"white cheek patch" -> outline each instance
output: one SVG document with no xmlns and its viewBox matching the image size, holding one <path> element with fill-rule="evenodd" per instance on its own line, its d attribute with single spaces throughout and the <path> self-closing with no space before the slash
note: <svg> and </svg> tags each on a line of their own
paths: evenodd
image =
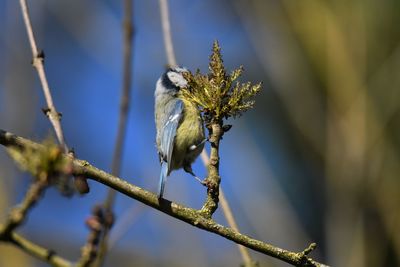
<svg viewBox="0 0 400 267">
<path fill-rule="evenodd" d="M 187 82 L 181 73 L 173 72 L 171 71 L 167 73 L 168 77 L 172 83 L 176 85 L 177 87 L 181 88 L 187 86 Z"/>
<path fill-rule="evenodd" d="M 187 72 L 188 70 L 186 68 L 182 67 L 177 67 L 173 69 L 176 71 L 174 72 L 182 73 L 183 72 Z"/>
<path fill-rule="evenodd" d="M 156 95 L 162 94 L 165 90 L 165 89 L 162 85 L 161 79 L 158 79 L 158 80 L 156 84 L 156 89 L 154 95 L 156 97 L 158 96 Z"/>
</svg>

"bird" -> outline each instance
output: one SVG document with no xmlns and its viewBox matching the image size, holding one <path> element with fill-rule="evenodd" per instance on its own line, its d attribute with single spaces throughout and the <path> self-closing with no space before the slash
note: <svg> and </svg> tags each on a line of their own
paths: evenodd
<svg viewBox="0 0 400 267">
<path fill-rule="evenodd" d="M 189 85 L 183 74 L 189 70 L 182 67 L 174 67 L 165 71 L 157 81 L 154 95 L 155 99 L 155 122 L 157 131 L 156 138 L 156 145 L 161 166 L 160 178 L 159 179 L 158 197 L 160 200 L 163 196 L 166 180 L 172 171 L 183 168 L 188 173 L 195 177 L 197 180 L 202 181 L 194 173 L 191 166 L 203 149 L 206 141 L 202 116 L 197 106 L 190 101 L 182 97 L 181 90 Z"/>
</svg>

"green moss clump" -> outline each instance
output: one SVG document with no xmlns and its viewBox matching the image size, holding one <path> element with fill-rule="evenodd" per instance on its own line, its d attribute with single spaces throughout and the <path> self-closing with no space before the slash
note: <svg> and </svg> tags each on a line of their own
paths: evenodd
<svg viewBox="0 0 400 267">
<path fill-rule="evenodd" d="M 69 165 L 67 159 L 63 155 L 62 148 L 53 142 L 55 141 L 49 138 L 42 143 L 43 146 L 39 148 L 33 148 L 29 147 L 21 150 L 20 148 L 8 148 L 7 150 L 10 156 L 11 156 L 21 169 L 30 173 L 35 177 L 39 177 L 43 172 L 49 176 L 57 176 L 66 172 L 66 170 Z"/>
<path fill-rule="evenodd" d="M 261 89 L 261 83 L 253 85 L 249 82 L 245 83 L 241 83 L 237 81 L 243 71 L 242 66 L 228 74 L 227 73 L 223 64 L 221 49 L 217 41 L 213 43 L 212 53 L 210 57 L 209 69 L 210 73 L 205 75 L 201 74 L 198 69 L 194 75 L 190 72 L 183 74 L 188 81 L 188 87 L 181 89 L 181 96 L 186 99 L 197 105 L 202 112 L 204 112 L 206 123 L 222 123 L 223 118 L 236 117 L 242 115 L 242 113 L 252 108 L 254 104 L 253 97 L 259 93 Z"/>
</svg>

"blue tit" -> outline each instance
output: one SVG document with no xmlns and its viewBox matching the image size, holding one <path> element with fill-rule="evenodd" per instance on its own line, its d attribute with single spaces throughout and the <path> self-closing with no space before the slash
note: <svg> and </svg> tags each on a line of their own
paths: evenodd
<svg viewBox="0 0 400 267">
<path fill-rule="evenodd" d="M 183 169 L 198 179 L 192 170 L 191 165 L 199 155 L 204 148 L 205 138 L 203 122 L 200 112 L 195 104 L 181 97 L 180 90 L 188 85 L 188 81 L 184 78 L 183 73 L 188 71 L 187 69 L 178 67 L 169 69 L 160 77 L 156 84 L 155 97 L 155 120 L 157 132 L 156 139 L 156 143 L 161 164 L 161 171 L 160 175 L 158 197 L 162 199 L 166 180 L 172 170 Z"/>
</svg>

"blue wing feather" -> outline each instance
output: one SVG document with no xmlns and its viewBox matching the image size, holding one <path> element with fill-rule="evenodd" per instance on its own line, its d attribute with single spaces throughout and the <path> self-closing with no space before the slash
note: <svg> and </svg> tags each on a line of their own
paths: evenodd
<svg viewBox="0 0 400 267">
<path fill-rule="evenodd" d="M 159 185 L 158 198 L 162 198 L 163 196 L 164 189 L 167 175 L 168 169 L 167 163 L 165 162 L 162 163 L 162 164 L 160 176 Z"/>
<path fill-rule="evenodd" d="M 163 128 L 161 134 L 161 140 L 160 144 L 164 162 L 162 164 L 162 168 L 161 172 L 160 177 L 159 197 L 162 196 L 166 177 L 169 175 L 172 169 L 172 157 L 175 139 L 178 127 L 181 119 L 183 115 L 183 109 L 184 105 L 182 100 L 177 100 L 171 110 L 169 114 L 168 119 Z"/>
<path fill-rule="evenodd" d="M 183 102 L 180 100 L 178 100 L 171 111 L 163 129 L 161 139 L 161 146 L 162 152 L 168 164 L 168 172 L 167 174 L 168 176 L 171 170 L 173 150 L 177 129 L 183 113 Z"/>
</svg>

